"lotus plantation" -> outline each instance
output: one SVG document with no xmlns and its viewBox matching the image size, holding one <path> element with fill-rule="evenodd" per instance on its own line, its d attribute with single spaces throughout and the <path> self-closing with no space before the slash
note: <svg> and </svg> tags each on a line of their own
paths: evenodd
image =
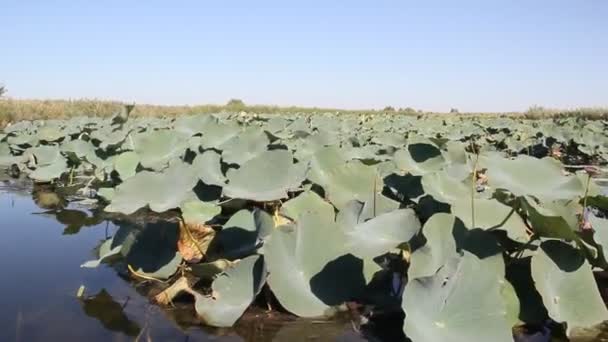
<svg viewBox="0 0 608 342">
<path fill-rule="evenodd" d="M 533 120 L 520 117 L 467 117 L 463 115 L 404 115 L 397 113 L 352 113 L 248 114 L 243 112 L 155 117 L 130 115 L 131 105 L 109 117 L 77 116 L 71 118 L 15 122 L 0 131 L 0 165 L 4 189 L 24 188 L 53 219 L 67 225 L 63 234 L 76 235 L 85 226 L 112 224 L 98 244 L 89 246 L 94 255 L 79 257 L 83 279 L 94 279 L 96 272 L 115 272 L 152 308 L 170 313 L 179 308 L 195 325 L 238 330 L 252 315 L 261 321 L 318 322 L 321 326 L 345 321 L 364 337 L 389 333 L 387 340 L 410 339 L 415 342 L 466 341 L 524 341 L 533 338 L 601 337 L 604 322 L 608 320 L 605 246 L 608 242 L 608 195 L 606 189 L 608 150 L 608 121 L 569 116 Z M 91 308 L 91 303 L 115 303 L 107 292 L 91 293 L 95 280 L 68 283 L 87 312 L 107 325 L 111 320 Z M 136 337 L 151 327 L 127 320 L 121 331 Z M 123 304 L 114 304 L 124 320 Z"/>
</svg>

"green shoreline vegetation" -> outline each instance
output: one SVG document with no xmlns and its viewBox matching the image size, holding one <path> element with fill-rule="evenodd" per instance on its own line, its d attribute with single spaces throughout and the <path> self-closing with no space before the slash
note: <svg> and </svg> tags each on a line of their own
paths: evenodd
<svg viewBox="0 0 608 342">
<path fill-rule="evenodd" d="M 132 112 L 133 116 L 167 116 L 171 117 L 184 115 L 229 112 L 233 113 L 238 112 L 265 114 L 325 113 L 329 112 L 341 114 L 369 114 L 392 113 L 399 115 L 459 115 L 477 117 L 498 117 L 503 116 L 533 119 L 538 119 L 575 116 L 590 119 L 608 119 L 608 108 L 551 109 L 539 106 L 533 106 L 524 112 L 506 112 L 502 113 L 492 112 L 483 113 L 479 112 L 461 112 L 453 108 L 448 112 L 443 113 L 418 110 L 409 107 L 405 108 L 396 108 L 389 106 L 382 109 L 371 109 L 351 110 L 331 108 L 263 105 L 249 105 L 238 99 L 233 99 L 224 105 L 213 104 L 191 105 L 161 105 L 137 104 Z M 95 116 L 108 117 L 113 115 L 126 104 L 119 101 L 92 99 L 70 99 L 66 100 L 52 99 L 16 99 L 4 96 L 0 101 L 0 127 L 4 127 L 9 123 L 25 120 L 48 119 L 64 119 L 77 116 Z"/>
</svg>

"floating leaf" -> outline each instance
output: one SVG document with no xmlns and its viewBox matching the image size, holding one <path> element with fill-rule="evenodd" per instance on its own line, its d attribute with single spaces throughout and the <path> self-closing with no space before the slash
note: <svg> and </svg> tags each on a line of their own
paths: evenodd
<svg viewBox="0 0 608 342">
<path fill-rule="evenodd" d="M 241 260 L 216 278 L 212 285 L 212 296 L 209 297 L 193 292 L 195 299 L 195 308 L 197 313 L 206 324 L 217 327 L 230 327 L 236 322 L 249 306 L 257 295 L 261 290 L 266 281 L 266 270 L 263 257 L 258 255 L 254 255 Z"/>
<path fill-rule="evenodd" d="M 541 295 L 550 317 L 556 321 L 568 323 L 568 332 L 577 327 L 590 327 L 608 320 L 608 312 L 601 298 L 590 266 L 581 253 L 570 245 L 558 240 L 547 240 L 542 243 L 537 254 L 532 257 L 531 272 L 538 291 Z"/>
<path fill-rule="evenodd" d="M 464 342 L 480 340 L 487 341 L 513 341 L 511 329 L 513 313 L 509 312 L 510 308 L 517 307 L 507 302 L 505 298 L 516 299 L 515 295 L 505 296 L 504 292 L 513 289 L 505 287 L 504 264 L 501 254 L 481 259 L 465 251 L 463 256 L 451 259 L 432 276 L 410 280 L 406 286 L 403 295 L 403 309 L 406 314 L 404 329 L 405 334 L 414 341 L 460 341 Z"/>
<path fill-rule="evenodd" d="M 297 189 L 305 179 L 306 169 L 299 164 L 294 164 L 291 152 L 283 150 L 274 150 L 265 152 L 243 164 L 240 168 L 235 170 L 228 175 L 228 183 L 224 188 L 224 194 L 229 197 L 253 200 L 258 201 L 271 201 L 287 197 L 287 191 L 292 191 Z"/>
<path fill-rule="evenodd" d="M 137 153 L 130 151 L 126 151 L 117 156 L 113 161 L 114 168 L 120 177 L 123 181 L 135 175 L 137 167 L 139 164 L 139 157 Z"/>
<path fill-rule="evenodd" d="M 524 221 L 514 209 L 503 204 L 494 199 L 475 199 L 475 205 L 474 216 L 475 227 L 472 226 L 473 222 L 472 213 L 473 215 L 472 207 L 470 199 L 461 198 L 452 205 L 452 210 L 453 214 L 463 221 L 466 226 L 470 229 L 479 228 L 485 230 L 501 230 L 506 232 L 508 237 L 513 240 L 522 243 L 526 243 L 529 239 Z"/>
</svg>

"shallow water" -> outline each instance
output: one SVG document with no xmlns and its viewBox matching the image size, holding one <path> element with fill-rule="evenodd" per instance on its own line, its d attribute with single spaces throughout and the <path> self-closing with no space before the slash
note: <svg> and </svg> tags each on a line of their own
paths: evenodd
<svg viewBox="0 0 608 342">
<path fill-rule="evenodd" d="M 96 257 L 94 249 L 103 240 L 114 233 L 117 227 L 110 221 L 92 219 L 88 210 L 71 205 L 68 210 L 50 211 L 39 207 L 28 192 L 9 189 L 0 181 L 0 258 L 4 277 L 0 284 L 2 308 L 0 312 L 0 341 L 134 341 L 139 337 L 139 341 L 320 341 L 362 341 L 347 322 L 317 322 L 289 319 L 270 319 L 261 309 L 259 314 L 249 313 L 232 329 L 215 329 L 203 326 L 192 320 L 195 312 L 182 309 L 167 309 L 151 304 L 145 296 L 139 293 L 130 281 L 111 266 L 103 265 L 96 269 L 80 268 L 81 263 Z M 81 285 L 85 286 L 85 299 L 79 299 L 76 294 Z M 89 225 L 80 227 L 83 222 Z"/>
</svg>

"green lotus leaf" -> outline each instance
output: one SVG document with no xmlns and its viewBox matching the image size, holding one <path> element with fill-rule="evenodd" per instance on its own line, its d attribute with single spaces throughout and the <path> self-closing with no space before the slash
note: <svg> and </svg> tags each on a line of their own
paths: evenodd
<svg viewBox="0 0 608 342">
<path fill-rule="evenodd" d="M 224 254 L 228 259 L 236 259 L 250 254 L 258 248 L 262 239 L 275 226 L 270 215 L 258 209 L 253 212 L 243 209 L 232 215 L 228 221 L 224 224 L 222 229 L 219 233 L 218 238 Z"/>
<path fill-rule="evenodd" d="M 38 129 L 37 138 L 43 141 L 51 142 L 59 140 L 65 137 L 65 133 L 61 131 L 59 127 L 56 127 L 51 125 L 49 126 L 44 126 Z"/>
<path fill-rule="evenodd" d="M 298 163 L 294 164 L 292 153 L 285 150 L 272 150 L 263 153 L 243 164 L 240 168 L 233 171 L 227 175 L 228 183 L 224 188 L 224 195 L 235 198 L 247 199 L 257 201 L 271 201 L 287 197 L 287 192 L 297 190 L 306 177 L 307 168 Z"/>
<path fill-rule="evenodd" d="M 437 172 L 429 173 L 423 175 L 420 182 L 425 193 L 429 194 L 436 200 L 441 202 L 450 204 L 467 199 L 470 199 L 472 190 L 470 178 L 468 181 L 463 181 L 448 174 L 446 170 L 442 170 Z"/>
<path fill-rule="evenodd" d="M 488 185 L 496 189 L 505 189 L 517 196 L 531 195 L 542 200 L 572 199 L 583 195 L 585 190 L 584 186 L 576 176 L 564 176 L 561 164 L 552 158 L 547 157 L 542 159 L 538 159 L 524 155 L 521 155 L 514 159 L 497 158 L 496 156 L 480 158 L 480 164 L 487 169 Z"/>
<path fill-rule="evenodd" d="M 192 190 L 198 181 L 197 172 L 192 166 L 179 161 L 170 166 L 161 173 L 146 171 L 140 172 L 126 180 L 117 187 L 113 198 L 111 202 L 105 209 L 106 212 L 119 212 L 125 214 L 130 214 L 147 205 L 155 212 L 162 212 L 179 207 L 182 202 L 189 198 Z"/>
<path fill-rule="evenodd" d="M 198 200 L 190 200 L 184 202 L 180 205 L 180 209 L 182 213 L 183 220 L 187 223 L 204 223 L 210 220 L 221 213 L 221 206 L 211 202 L 205 202 Z"/>
<path fill-rule="evenodd" d="M 531 268 L 531 273 L 538 291 L 542 297 L 543 302 L 551 318 L 556 321 L 566 323 L 570 333 L 573 328 L 590 327 L 608 320 L 608 311 L 603 302 L 598 289 L 590 266 L 581 253 L 570 245 L 559 240 L 546 240 L 541 245 L 537 254 L 532 257 Z"/>
<path fill-rule="evenodd" d="M 238 135 L 241 131 L 241 127 L 232 122 L 222 123 L 210 122 L 204 126 L 203 134 L 202 145 L 205 149 L 212 148 L 217 148 L 232 138 Z"/>
<path fill-rule="evenodd" d="M 65 158 L 60 157 L 51 164 L 46 166 L 40 167 L 35 170 L 28 175 L 30 178 L 38 182 L 50 182 L 60 177 L 65 172 L 67 172 L 68 168 Z"/>
<path fill-rule="evenodd" d="M 363 273 L 363 261 L 351 255 L 345 255 L 345 235 L 335 221 L 333 207 L 313 193 L 308 193 L 287 209 L 296 221 L 295 225 L 284 225 L 273 230 L 264 247 L 265 258 L 270 272 L 268 283 L 282 306 L 289 311 L 301 317 L 315 317 L 325 315 L 331 306 L 339 304 L 361 293 L 365 284 Z"/>
<path fill-rule="evenodd" d="M 140 159 L 138 154 L 132 151 L 126 151 L 117 156 L 113 161 L 114 169 L 119 175 L 121 180 L 124 181 L 129 178 L 135 175 L 138 164 L 139 166 Z"/>
<path fill-rule="evenodd" d="M 528 242 L 529 238 L 526 232 L 526 225 L 523 220 L 514 209 L 501 203 L 494 199 L 475 199 L 474 203 L 475 207 L 474 214 L 475 227 L 473 227 L 472 208 L 470 199 L 462 198 L 452 204 L 452 213 L 464 222 L 469 229 L 479 228 L 485 230 L 501 230 L 506 232 L 508 237 L 513 240 L 522 243 Z"/>
<path fill-rule="evenodd" d="M 52 164 L 57 161 L 64 158 L 61 155 L 60 150 L 57 146 L 53 145 L 43 145 L 45 146 L 40 146 L 28 149 L 24 154 L 28 156 L 33 155 L 36 161 L 35 165 L 38 167 L 46 166 Z"/>
<path fill-rule="evenodd" d="M 556 201 L 538 202 L 532 198 L 527 197 L 520 200 L 522 207 L 525 211 L 535 233 L 539 236 L 549 238 L 554 238 L 579 241 L 579 236 L 575 233 L 578 229 L 578 223 L 577 214 L 582 211 L 581 205 L 574 201 Z"/>
<path fill-rule="evenodd" d="M 177 244 L 179 233 L 179 229 L 177 223 L 161 221 L 156 223 L 149 223 L 144 226 L 142 230 L 135 235 L 135 239 L 127 245 L 123 242 L 123 248 L 121 252 L 126 255 L 126 261 L 136 272 L 145 276 L 161 279 L 167 279 L 173 275 L 177 270 L 182 261 L 181 255 L 177 250 Z"/>
<path fill-rule="evenodd" d="M 61 152 L 71 153 L 75 155 L 79 159 L 84 159 L 87 157 L 95 155 L 95 150 L 94 146 L 90 143 L 83 140 L 78 139 L 67 142 L 61 145 Z"/>
<path fill-rule="evenodd" d="M 408 271 L 408 275 L 409 279 L 413 279 L 430 277 L 436 274 L 439 269 L 451 259 L 459 256 L 456 241 L 454 237 L 454 231 L 457 230 L 456 225 L 460 225 L 463 230 L 462 224 L 455 216 L 445 213 L 436 213 L 427 221 L 422 229 L 423 234 L 426 239 L 426 243 L 411 254 L 410 265 Z"/>
<path fill-rule="evenodd" d="M 38 137 L 36 135 L 26 134 L 22 134 L 20 135 L 14 136 L 10 136 L 7 138 L 7 142 L 11 145 L 18 146 L 26 146 L 24 145 L 34 146 L 38 145 L 39 141 Z"/>
<path fill-rule="evenodd" d="M 394 160 L 396 164 L 400 169 L 408 172 L 414 175 L 423 175 L 427 173 L 438 171 L 446 165 L 446 162 L 439 148 L 435 144 L 428 140 L 421 139 L 417 139 L 413 141 L 410 141 L 405 149 L 399 150 L 395 153 Z"/>
<path fill-rule="evenodd" d="M 346 236 L 345 248 L 352 254 L 360 258 L 372 258 L 383 254 L 396 247 L 402 243 L 407 242 L 420 230 L 421 225 L 415 213 L 412 209 L 402 209 L 396 210 L 382 214 L 365 222 L 361 222 L 358 218 L 355 222 L 354 217 L 363 211 L 363 203 L 356 201 L 352 202 L 342 211 L 349 210 L 350 219 L 339 219 Z"/>
<path fill-rule="evenodd" d="M 149 131 L 142 133 L 134 134 L 132 137 L 134 150 L 139 156 L 141 165 L 146 168 L 150 168 L 156 170 L 162 169 L 170 160 L 183 154 L 188 145 L 187 136 L 182 133 L 166 130 L 161 130 L 157 131 Z"/>
<path fill-rule="evenodd" d="M 210 124 L 214 119 L 213 115 L 202 114 L 197 115 L 189 116 L 181 116 L 176 119 L 174 125 L 174 129 L 179 132 L 192 136 L 201 133 L 205 130 L 206 125 Z"/>
<path fill-rule="evenodd" d="M 506 281 L 504 277 L 505 269 L 502 255 L 496 255 L 481 259 L 465 251 L 462 257 L 452 258 L 432 276 L 410 280 L 406 286 L 403 295 L 403 309 L 406 314 L 404 329 L 405 335 L 414 341 L 427 341 L 431 342 L 448 341 L 464 342 L 473 341 L 513 341 L 512 330 L 514 312 L 509 311 L 519 306 L 508 302 L 518 299 L 513 293 L 506 295 L 506 291 L 513 291 L 512 287 L 505 286 Z"/>
<path fill-rule="evenodd" d="M 338 168 L 348 160 L 343 155 L 337 146 L 328 146 L 326 147 L 320 147 L 311 150 L 312 161 L 311 162 L 311 169 L 309 175 L 309 179 L 314 182 L 321 185 L 327 182 L 331 177 L 331 170 Z M 301 151 L 301 148 L 297 149 Z"/>
<path fill-rule="evenodd" d="M 227 163 L 240 165 L 257 156 L 266 151 L 269 143 L 267 135 L 262 131 L 256 128 L 250 128 L 240 133 L 239 135 L 235 136 L 219 147 L 222 151 L 222 160 Z"/>
<path fill-rule="evenodd" d="M 310 211 L 319 213 L 324 217 L 334 217 L 334 209 L 332 205 L 322 199 L 319 195 L 312 191 L 305 191 L 293 198 L 283 204 L 280 210 L 281 214 L 293 220 L 298 220 L 300 216 Z M 357 219 L 361 215 L 357 212 Z"/>
<path fill-rule="evenodd" d="M 200 180 L 209 185 L 224 186 L 226 182 L 226 178 L 222 172 L 221 168 L 221 164 L 220 155 L 215 152 L 211 150 L 209 150 L 196 157 L 192 164 L 195 169 L 198 170 L 198 173 Z"/>
<path fill-rule="evenodd" d="M 115 193 L 115 189 L 113 188 L 99 188 L 97 192 L 98 195 L 107 201 L 111 201 L 114 197 Z"/>
<path fill-rule="evenodd" d="M 207 297 L 195 292 L 195 308 L 197 313 L 206 324 L 217 327 L 230 327 L 238 320 L 253 301 L 264 285 L 266 280 L 266 272 L 263 257 L 258 255 L 254 255 L 241 260 L 234 266 L 228 269 L 217 277 L 212 284 L 212 297 Z"/>
<path fill-rule="evenodd" d="M 134 149 L 134 144 L 133 137 L 130 135 L 128 140 L 127 137 L 130 131 L 126 129 L 121 129 L 113 130 L 109 128 L 93 131 L 91 134 L 91 139 L 99 142 L 99 147 L 102 149 L 106 149 L 116 147 L 126 142 L 125 144 L 128 145 L 128 149 Z"/>
<path fill-rule="evenodd" d="M 377 143 L 375 144 L 397 147 L 405 146 L 407 142 L 404 136 L 400 134 L 394 133 L 382 133 L 377 135 L 372 138 L 372 142 Z"/>
<path fill-rule="evenodd" d="M 357 200 L 366 204 L 365 210 L 365 218 L 369 218 L 399 208 L 399 203 L 384 196 L 381 193 L 384 186 L 383 181 L 375 167 L 366 165 L 356 160 L 344 163 L 339 157 L 337 160 L 330 159 L 336 152 L 335 148 L 329 147 L 319 151 L 313 158 L 309 179 L 323 187 L 325 191 L 327 198 L 340 210 L 346 206 L 349 201 L 353 200 Z"/>
</svg>

